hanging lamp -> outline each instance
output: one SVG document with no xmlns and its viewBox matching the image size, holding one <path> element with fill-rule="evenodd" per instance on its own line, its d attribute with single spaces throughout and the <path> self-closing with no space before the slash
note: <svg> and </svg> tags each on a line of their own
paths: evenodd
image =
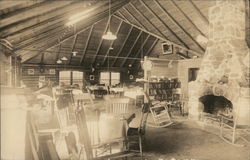
<svg viewBox="0 0 250 160">
<path fill-rule="evenodd" d="M 63 61 L 67 61 L 68 59 L 68 58 L 64 56 L 60 59 Z"/>
<path fill-rule="evenodd" d="M 111 22 L 111 16 L 110 12 L 111 8 L 111 2 L 110 1 L 112 0 L 109 0 L 109 16 L 108 23 L 109 27 L 108 25 L 108 32 L 107 30 L 106 34 L 105 34 L 101 37 L 106 40 L 113 40 L 117 39 L 117 36 L 115 35 L 110 31 L 111 24 L 110 20 Z"/>
<path fill-rule="evenodd" d="M 59 58 L 57 61 L 57 64 L 61 64 L 62 62 Z"/>
</svg>

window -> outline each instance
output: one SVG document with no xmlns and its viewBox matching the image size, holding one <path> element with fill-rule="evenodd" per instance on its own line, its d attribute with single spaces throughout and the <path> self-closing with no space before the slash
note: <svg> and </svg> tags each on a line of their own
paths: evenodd
<svg viewBox="0 0 250 160">
<path fill-rule="evenodd" d="M 59 82 L 60 86 L 61 84 L 70 85 L 71 75 L 71 71 L 60 71 L 59 74 Z"/>
<path fill-rule="evenodd" d="M 100 77 L 100 84 L 104 84 L 109 85 L 109 81 L 110 77 L 109 72 L 101 72 Z M 110 72 L 111 74 L 111 85 L 115 85 L 120 83 L 120 73 L 118 72 Z"/>
<path fill-rule="evenodd" d="M 83 82 L 83 72 L 77 71 L 60 71 L 59 74 L 59 84 L 63 84 L 62 83 L 66 85 L 77 84 L 80 86 L 82 86 Z"/>
</svg>

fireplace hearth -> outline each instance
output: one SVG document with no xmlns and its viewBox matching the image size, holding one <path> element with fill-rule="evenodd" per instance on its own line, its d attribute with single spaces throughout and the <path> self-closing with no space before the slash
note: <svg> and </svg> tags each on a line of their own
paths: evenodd
<svg viewBox="0 0 250 160">
<path fill-rule="evenodd" d="M 237 118 L 237 124 L 244 125 L 250 125 L 250 63 L 249 59 L 250 55 L 250 50 L 246 43 L 246 37 L 245 22 L 246 18 L 245 7 L 245 0 L 217 0 L 215 5 L 209 9 L 209 27 L 208 42 L 205 54 L 202 61 L 196 81 L 189 82 L 189 100 L 188 104 L 189 110 L 189 118 L 196 120 L 200 120 L 201 115 L 204 113 L 204 104 L 198 99 L 201 97 L 211 95 L 224 98 L 231 102 L 233 118 Z M 213 113 L 218 111 L 205 108 L 205 111 Z"/>
<path fill-rule="evenodd" d="M 233 118 L 232 109 L 233 111 L 233 106 L 231 102 L 229 100 L 222 96 L 208 95 L 206 95 L 201 97 L 200 96 L 199 100 L 203 105 L 203 112 L 215 115 L 216 116 L 221 114 L 230 118 Z"/>
</svg>

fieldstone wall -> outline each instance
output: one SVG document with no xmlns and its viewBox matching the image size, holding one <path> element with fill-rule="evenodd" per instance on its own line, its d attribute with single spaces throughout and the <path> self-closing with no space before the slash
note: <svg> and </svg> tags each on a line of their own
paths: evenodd
<svg viewBox="0 0 250 160">
<path fill-rule="evenodd" d="M 250 51 L 246 43 L 245 34 L 246 34 L 245 27 L 245 0 L 218 0 L 215 6 L 211 7 L 209 11 L 209 33 L 208 42 L 205 54 L 202 61 L 198 76 L 196 81 L 189 84 L 189 96 L 190 118 L 199 119 L 200 112 L 202 112 L 202 104 L 199 103 L 198 98 L 205 95 L 212 94 L 225 97 L 233 103 L 235 114 L 241 114 L 238 112 L 248 112 L 248 119 L 240 120 L 243 123 L 249 123 L 250 105 L 246 100 L 241 100 L 239 99 L 245 98 L 249 99 L 249 72 L 249 63 Z M 244 104 L 241 103 L 244 101 Z"/>
</svg>

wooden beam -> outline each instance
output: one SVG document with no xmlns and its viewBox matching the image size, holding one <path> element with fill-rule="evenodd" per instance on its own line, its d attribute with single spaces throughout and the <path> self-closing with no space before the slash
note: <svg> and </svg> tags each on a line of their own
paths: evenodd
<svg viewBox="0 0 250 160">
<path fill-rule="evenodd" d="M 148 11 L 150 11 L 150 13 L 154 15 L 164 26 L 166 28 L 172 33 L 170 34 L 173 34 L 179 41 L 180 42 L 187 48 L 190 49 L 188 45 L 173 31 L 159 16 L 144 2 L 140 0 L 139 0 Z"/>
<path fill-rule="evenodd" d="M 149 56 L 150 53 L 157 43 L 158 41 L 158 39 L 156 39 L 152 44 L 152 45 L 148 50 L 144 56 Z"/>
<path fill-rule="evenodd" d="M 190 59 L 192 58 L 187 55 L 184 55 L 183 53 L 177 52 L 176 54 L 185 59 Z"/>
<path fill-rule="evenodd" d="M 200 53 L 196 51 L 186 48 L 183 46 L 169 40 L 164 38 L 165 37 L 162 37 L 156 34 L 144 29 L 145 28 L 142 28 L 122 18 L 116 15 L 113 16 L 116 17 L 118 19 L 119 19 L 132 26 L 143 31 L 143 32 L 147 33 L 156 38 L 160 39 L 160 40 L 168 42 L 186 51 L 192 52 L 194 54 L 198 56 L 204 55 L 202 54 L 204 53 Z"/>
<path fill-rule="evenodd" d="M 40 64 L 42 64 L 40 65 L 44 64 L 44 53 L 45 55 L 44 51 L 41 56 Z"/>
<path fill-rule="evenodd" d="M 96 60 L 96 58 L 98 54 L 100 49 L 103 42 L 103 38 L 101 36 L 101 39 L 96 51 L 96 52 L 91 63 L 92 67 L 93 66 Z M 109 24 L 111 20 L 112 17 L 111 16 L 109 20 L 108 18 L 108 20 L 105 27 L 104 31 L 102 35 L 103 35 L 107 32 L 108 28 L 109 26 L 110 28 Z"/>
<path fill-rule="evenodd" d="M 8 30 L 9 28 L 0 34 L 4 37 L 9 36 L 7 37 L 11 40 L 19 38 L 20 39 L 17 40 L 22 41 L 23 37 L 27 37 L 26 35 L 30 34 L 30 31 L 35 32 L 33 33 L 40 32 L 41 29 L 44 25 L 45 30 L 49 25 L 50 27 L 50 23 L 56 24 L 53 22 L 58 21 L 58 23 L 62 23 L 64 25 L 68 20 L 69 16 L 74 14 L 78 12 L 79 11 L 86 9 L 84 6 L 82 1 L 74 1 L 74 3 L 65 7 L 60 8 L 52 12 L 49 12 L 45 15 L 40 16 L 32 20 L 27 21 L 29 22 L 19 24 L 14 26 L 15 28 L 12 27 L 11 30 Z M 104 10 L 99 12 L 103 14 L 105 7 L 101 6 L 103 5 L 103 2 L 98 2 L 98 3 L 94 5 L 97 5 Z M 124 3 L 119 2 L 119 6 L 121 3 L 121 5 Z M 15 36 L 13 37 L 8 37 L 10 36 Z"/>
<path fill-rule="evenodd" d="M 139 49 L 134 57 L 137 58 L 141 52 L 142 54 L 143 52 L 143 48 L 148 40 L 150 36 L 149 34 L 148 34 L 141 47 L 141 49 Z M 135 65 L 133 64 L 137 61 L 135 60 L 134 59 L 132 63 L 131 63 L 133 67 Z M 142 56 L 141 58 L 143 58 Z"/>
<path fill-rule="evenodd" d="M 108 49 L 106 53 L 105 52 L 105 56 L 102 63 L 101 62 L 101 66 L 103 66 L 107 58 L 107 56 L 109 53 L 110 49 L 113 45 L 115 41 L 112 41 L 110 44 Z M 116 35 L 118 35 L 120 29 L 123 23 L 124 22 L 120 20 L 120 22 L 117 30 L 115 34 Z"/>
<path fill-rule="evenodd" d="M 52 30 L 48 30 L 48 31 L 35 37 L 35 39 L 32 38 L 25 41 L 20 42 L 20 43 L 15 46 L 15 50 L 18 50 L 23 48 L 27 48 L 29 46 L 35 46 L 35 44 L 40 44 L 41 41 L 48 42 L 46 41 L 52 37 L 52 39 L 55 39 L 55 37 L 62 36 L 65 31 L 66 28 L 62 26 L 61 26 L 57 28 Z"/>
<path fill-rule="evenodd" d="M 193 22 L 189 17 L 188 15 L 187 17 L 187 15 L 178 5 L 174 0 L 170 0 L 175 7 L 176 7 L 179 12 L 181 12 L 184 17 L 188 20 L 191 25 L 192 23 L 193 28 L 195 28 L 199 33 L 200 34 L 205 37 L 207 37 L 198 27 L 198 26 L 193 23 Z"/>
<path fill-rule="evenodd" d="M 77 39 L 79 35 L 80 34 L 76 34 L 73 42 L 71 51 L 71 55 L 69 59 L 69 64 L 71 64 L 72 56 L 73 58 L 73 53 L 75 49 L 75 44 L 76 46 Z"/>
<path fill-rule="evenodd" d="M 192 0 L 187 1 L 190 2 L 193 7 L 198 14 L 204 22 L 208 25 L 209 25 L 209 21 L 208 20 L 203 14 L 200 10 L 192 1 Z"/>
<path fill-rule="evenodd" d="M 120 65 L 120 67 L 123 67 L 125 63 L 127 60 L 127 59 L 130 55 L 132 51 L 139 39 L 142 33 L 141 29 L 140 32 L 135 40 L 133 44 L 130 48 L 130 49 L 127 54 L 126 59 L 125 57 Z"/>
<path fill-rule="evenodd" d="M 5 18 L 11 16 L 12 16 L 21 12 L 32 9 L 32 8 L 38 6 L 36 5 L 41 5 L 46 0 L 43 0 L 39 1 L 24 1 L 20 3 L 22 4 L 18 4 L 10 7 L 10 8 L 4 4 L 0 3 L 0 6 L 3 6 L 3 9 L 0 9 L 0 17 Z M 13 3 L 15 3 L 14 0 Z"/>
<path fill-rule="evenodd" d="M 61 43 L 62 43 L 73 36 L 75 35 L 71 35 L 61 40 L 56 40 L 52 43 L 44 45 L 42 48 L 39 49 L 42 51 L 49 49 Z M 108 14 L 108 10 L 106 10 L 103 12 L 98 13 L 95 17 L 94 15 L 91 20 L 94 21 L 95 19 L 95 22 L 91 22 L 94 24 L 90 24 L 92 25 L 97 23 L 102 20 L 103 17 L 103 15 L 107 15 Z M 22 63 L 28 60 L 37 54 L 40 54 L 40 52 L 34 52 L 36 53 L 32 53 L 28 55 L 24 53 L 24 56 L 22 56 Z M 114 12 L 118 9 L 125 4 L 129 2 L 130 1 L 122 1 L 115 5 L 112 9 L 115 10 L 112 12 Z M 86 27 L 84 29 L 80 29 L 76 34 L 78 34 L 85 31 L 85 29 L 86 29 L 91 25 L 87 26 L 86 24 Z M 101 15 L 102 17 L 100 17 Z"/>
<path fill-rule="evenodd" d="M 153 25 L 153 27 L 165 40 L 170 41 L 166 36 L 166 35 L 163 34 L 161 30 L 159 30 L 157 26 L 153 23 L 150 21 L 150 19 L 145 16 L 136 6 L 131 3 L 130 4 L 132 8 L 133 6 L 134 10 L 136 10 L 139 14 L 139 15 L 145 19 L 152 27 Z M 187 48 L 186 45 L 185 47 Z"/>
<path fill-rule="evenodd" d="M 133 29 L 133 26 L 131 26 L 129 31 L 124 41 L 123 42 L 122 46 L 120 48 L 120 50 L 119 50 L 115 59 L 111 65 L 113 67 L 117 60 L 117 59 L 120 55 L 129 37 Z"/>
<path fill-rule="evenodd" d="M 139 19 L 135 16 L 124 6 L 123 9 L 136 21 L 139 25 L 145 29 L 147 29 L 147 27 L 142 23 L 141 23 Z M 121 14 L 122 14 L 122 13 L 121 12 Z M 124 15 L 124 17 L 125 17 L 125 16 Z"/>
<path fill-rule="evenodd" d="M 145 54 L 144 56 L 148 56 L 157 43 L 159 39 L 156 38 L 154 42 L 153 42 L 151 46 Z M 140 63 L 136 63 L 139 64 L 137 67 L 134 68 L 139 68 L 140 67 Z"/>
<path fill-rule="evenodd" d="M 81 9 L 85 9 L 81 7 L 78 6 L 82 6 L 78 4 L 81 3 L 77 1 L 77 2 L 70 5 L 65 6 L 52 11 L 47 13 L 48 14 L 42 15 L 37 17 L 26 21 L 15 25 L 16 26 L 9 27 L 7 28 L 3 31 L 1 33 L 3 37 L 10 37 L 10 39 L 16 39 L 20 37 L 19 41 L 21 41 L 22 36 L 27 32 L 33 31 L 34 33 L 40 30 L 41 30 L 42 27 L 46 28 L 51 25 L 56 23 L 53 22 L 64 22 L 64 24 L 69 16 L 70 15 Z M 14 38 L 13 38 L 9 36 L 14 36 Z"/>
<path fill-rule="evenodd" d="M 63 31 L 62 30 L 64 29 L 66 29 L 70 27 L 65 27 L 64 23 L 62 23 L 62 25 L 57 28 L 56 28 L 53 30 L 54 32 L 58 29 L 59 30 L 58 32 L 60 35 Z M 49 31 L 44 34 L 46 34 L 46 33 L 50 35 L 53 35 L 48 33 L 53 31 L 52 30 L 47 30 Z M 35 41 L 33 39 L 29 39 L 29 43 L 30 41 L 29 45 L 32 41 Z M 105 12 L 101 12 L 101 14 L 109 13 L 107 11 Z M 39 35 L 43 37 L 47 35 L 42 34 L 43 35 Z M 36 35 L 34 37 L 36 38 L 40 36 Z M 94 14 L 91 15 L 94 16 Z M 99 13 L 94 13 L 97 14 Z M 59 29 L 61 29 L 60 31 Z M 93 20 L 93 17 L 92 18 Z"/>
<path fill-rule="evenodd" d="M 89 44 L 90 37 L 91 37 L 94 26 L 95 25 L 92 25 L 89 32 L 85 45 L 82 56 L 80 60 L 79 66 L 80 64 L 81 66 L 83 62 L 86 54 L 87 48 Z"/>
<path fill-rule="evenodd" d="M 56 55 L 55 64 L 57 64 L 57 59 L 58 61 L 61 50 L 61 43 L 58 47 L 58 51 Z"/>
<path fill-rule="evenodd" d="M 158 0 L 153 1 L 158 5 L 158 6 L 169 18 L 172 22 L 173 23 L 181 30 L 196 44 L 204 53 L 205 51 L 205 50 L 192 36 L 181 26 L 169 12 L 164 8 L 162 6 L 158 1 Z"/>
<path fill-rule="evenodd" d="M 21 12 L 17 14 L 14 16 L 8 17 L 1 20 L 0 27 L 0 31 L 4 30 L 6 28 L 10 27 L 12 25 L 19 24 L 21 22 L 26 21 L 33 18 L 38 16 L 41 15 L 45 14 L 51 10 L 53 10 L 60 7 L 64 6 L 69 5 L 73 2 L 70 1 L 47 1 L 38 7 L 33 8 L 24 12 Z"/>
<path fill-rule="evenodd" d="M 83 71 L 91 71 L 91 67 L 90 66 L 88 67 L 79 66 L 73 65 L 55 64 L 51 65 L 53 64 L 44 64 L 43 67 L 46 68 L 52 68 L 65 70 L 66 69 L 78 70 Z M 108 67 L 104 67 L 100 68 L 100 71 L 108 71 L 106 70 L 115 71 L 126 71 L 126 68 L 116 67 L 112 67 L 106 68 Z M 39 64 L 27 63 L 23 63 L 22 66 L 22 68 L 29 67 L 40 67 L 40 65 Z"/>
</svg>

